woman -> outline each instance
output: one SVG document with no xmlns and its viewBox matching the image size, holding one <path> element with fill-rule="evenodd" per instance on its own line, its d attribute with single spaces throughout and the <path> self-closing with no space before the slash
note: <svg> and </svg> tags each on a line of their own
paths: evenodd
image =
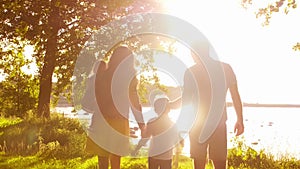
<svg viewBox="0 0 300 169">
<path fill-rule="evenodd" d="M 143 132 L 144 122 L 137 92 L 138 81 L 136 77 L 136 72 L 134 68 L 134 58 L 131 51 L 127 47 L 119 46 L 114 50 L 109 62 L 107 69 L 103 70 L 101 69 L 97 71 L 95 83 L 95 93 L 98 106 L 95 114 L 93 114 L 91 125 L 88 130 L 87 151 L 98 154 L 98 163 L 100 169 L 107 169 L 109 165 L 109 160 L 112 169 L 119 169 L 121 156 L 127 155 L 129 152 L 129 135 L 130 131 L 129 126 L 129 109 L 130 107 L 137 121 L 142 132 Z"/>
</svg>

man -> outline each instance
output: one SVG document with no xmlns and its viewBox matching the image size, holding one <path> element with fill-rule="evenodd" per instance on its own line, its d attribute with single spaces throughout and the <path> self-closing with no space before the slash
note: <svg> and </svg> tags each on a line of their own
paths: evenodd
<svg viewBox="0 0 300 169">
<path fill-rule="evenodd" d="M 195 61 L 195 65 L 189 68 L 186 72 L 184 78 L 184 88 L 182 100 L 183 106 L 190 104 L 193 106 L 193 114 L 189 114 L 189 116 L 195 116 L 194 123 L 190 131 L 190 152 L 191 156 L 194 160 L 194 169 L 204 169 L 207 161 L 207 157 L 212 160 L 215 168 L 218 169 L 226 169 L 227 153 L 227 135 L 226 122 L 227 118 L 226 107 L 226 94 L 229 89 L 236 113 L 237 119 L 234 129 L 236 136 L 241 135 L 244 131 L 242 108 L 242 104 L 239 93 L 237 84 L 236 77 L 230 65 L 228 64 L 217 61 L 210 58 L 203 58 L 203 61 L 197 56 L 193 54 L 193 57 Z M 187 112 L 182 114 L 185 114 L 190 112 Z"/>
</svg>

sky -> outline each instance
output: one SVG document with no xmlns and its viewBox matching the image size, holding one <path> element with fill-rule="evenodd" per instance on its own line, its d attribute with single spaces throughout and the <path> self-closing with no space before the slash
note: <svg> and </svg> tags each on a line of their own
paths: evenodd
<svg viewBox="0 0 300 169">
<path fill-rule="evenodd" d="M 252 7 L 247 10 L 241 7 L 238 0 L 226 1 L 215 0 L 209 1 L 200 0 L 200 1 L 187 0 L 183 1 L 175 0 L 167 0 L 166 5 L 169 5 L 169 14 L 176 16 L 187 21 L 197 27 L 208 39 L 217 52 L 219 60 L 229 63 L 235 72 L 238 82 L 240 94 L 243 102 L 260 103 L 300 104 L 300 80 L 299 76 L 300 70 L 300 52 L 292 51 L 292 46 L 300 41 L 300 33 L 299 35 L 300 25 L 295 21 L 299 20 L 300 9 L 293 10 L 287 15 L 280 13 L 274 15 L 269 26 L 265 27 L 262 26 L 263 20 L 256 18 L 254 12 L 257 7 L 268 5 L 254 3 Z"/>
</svg>

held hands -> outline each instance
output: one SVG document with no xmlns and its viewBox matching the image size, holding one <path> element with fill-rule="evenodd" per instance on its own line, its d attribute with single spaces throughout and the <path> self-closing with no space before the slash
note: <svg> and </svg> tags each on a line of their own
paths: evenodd
<svg viewBox="0 0 300 169">
<path fill-rule="evenodd" d="M 234 127 L 234 132 L 236 136 L 238 136 L 244 133 L 244 127 L 243 122 L 241 122 L 237 121 Z"/>
<path fill-rule="evenodd" d="M 139 128 L 141 131 L 141 138 L 138 143 L 136 147 L 135 147 L 133 151 L 130 152 L 131 156 L 137 156 L 139 152 L 140 148 L 146 144 L 148 140 L 146 132 L 146 128 L 145 124 L 139 124 Z"/>
<path fill-rule="evenodd" d="M 139 127 L 131 127 L 130 130 L 130 137 L 134 138 L 138 138 L 138 135 L 137 137 L 136 133 L 140 128 L 141 133 L 141 137 L 144 138 L 145 136 L 145 125 L 143 124 L 139 124 Z"/>
<path fill-rule="evenodd" d="M 138 127 L 134 127 L 130 128 L 130 137 L 134 138 L 138 138 L 137 134 L 136 136 L 136 132 L 138 129 Z"/>
</svg>

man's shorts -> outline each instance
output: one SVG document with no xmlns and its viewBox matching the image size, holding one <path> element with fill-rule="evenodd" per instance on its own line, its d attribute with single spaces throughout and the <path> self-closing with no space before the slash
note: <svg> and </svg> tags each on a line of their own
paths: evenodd
<svg viewBox="0 0 300 169">
<path fill-rule="evenodd" d="M 190 150 L 191 158 L 198 160 L 204 161 L 208 158 L 214 161 L 226 161 L 227 157 L 227 133 L 226 124 L 222 124 L 221 126 L 220 124 L 212 135 L 206 142 L 202 143 L 198 143 L 199 138 L 192 135 L 190 135 Z"/>
</svg>

